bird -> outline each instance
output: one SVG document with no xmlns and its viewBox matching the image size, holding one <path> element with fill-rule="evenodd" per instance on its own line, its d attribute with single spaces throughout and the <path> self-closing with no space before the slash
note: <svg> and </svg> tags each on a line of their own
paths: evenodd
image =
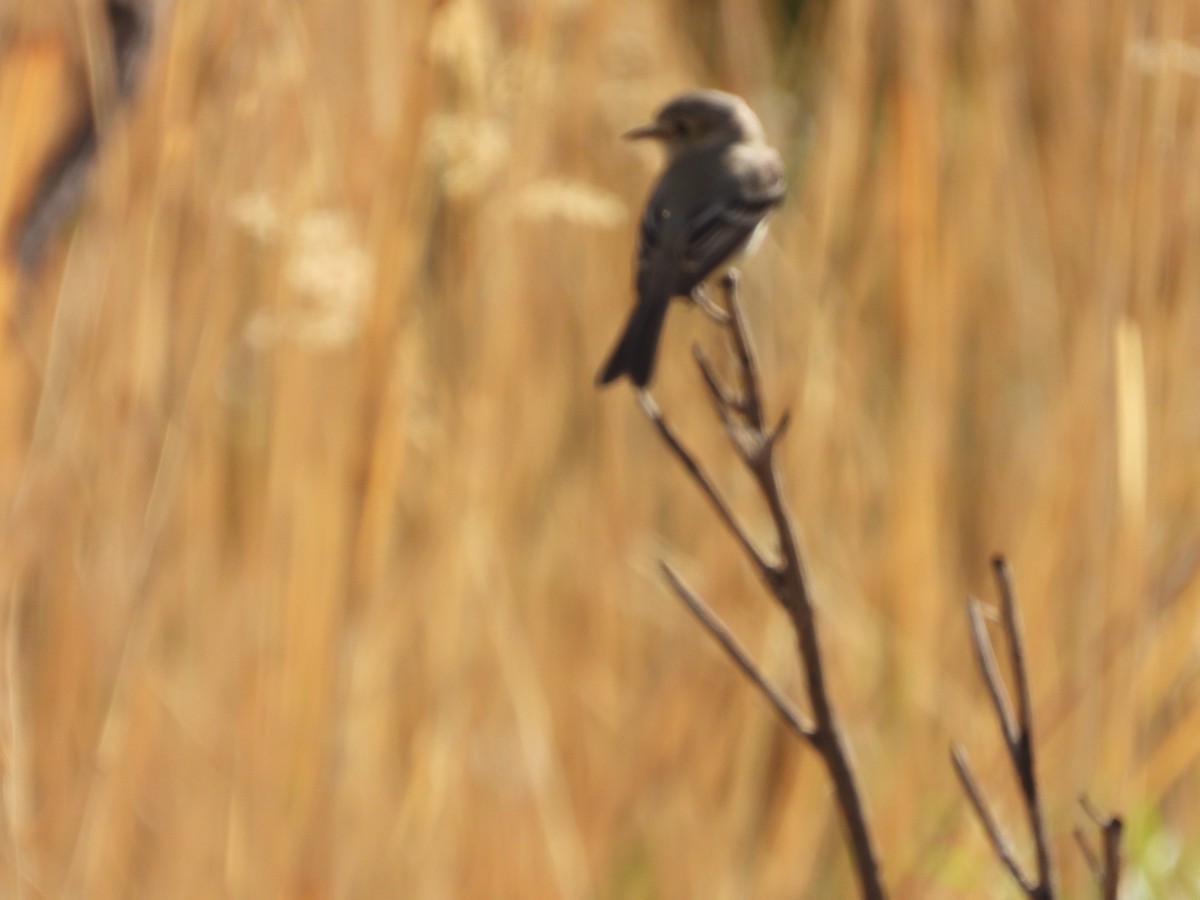
<svg viewBox="0 0 1200 900">
<path fill-rule="evenodd" d="M 767 144 L 761 122 L 745 101 L 730 93 L 707 89 L 684 92 L 663 105 L 652 121 L 624 133 L 625 140 L 653 139 L 665 147 L 665 167 L 650 193 L 641 219 L 636 261 L 636 303 L 619 340 L 595 378 L 598 386 L 607 385 L 626 375 L 638 389 L 645 389 L 653 374 L 659 340 L 671 299 L 678 297 L 697 299 L 706 279 L 723 274 L 744 255 L 753 251 L 766 230 L 766 216 L 784 197 L 783 165 L 778 152 Z"/>
</svg>

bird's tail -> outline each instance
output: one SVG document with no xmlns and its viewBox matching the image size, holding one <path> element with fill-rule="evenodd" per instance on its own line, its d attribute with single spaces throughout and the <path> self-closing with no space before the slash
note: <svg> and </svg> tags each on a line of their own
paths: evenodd
<svg viewBox="0 0 1200 900">
<path fill-rule="evenodd" d="M 627 374 L 637 387 L 642 388 L 648 383 L 653 372 L 659 340 L 669 305 L 669 299 L 645 298 L 636 305 L 621 337 L 605 364 L 597 375 L 596 382 L 599 386 L 606 385 Z"/>
</svg>

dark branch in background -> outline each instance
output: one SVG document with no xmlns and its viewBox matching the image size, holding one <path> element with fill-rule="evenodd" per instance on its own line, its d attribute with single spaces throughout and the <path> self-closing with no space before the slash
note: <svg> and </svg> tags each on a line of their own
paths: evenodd
<svg viewBox="0 0 1200 900">
<path fill-rule="evenodd" d="M 99 133 L 94 111 L 87 109 L 42 166 L 24 213 L 18 216 L 13 233 L 12 252 L 23 270 L 29 274 L 37 269 L 52 238 L 77 207 L 82 197 L 87 175 L 96 156 L 99 145 Z M 119 102 L 125 103 L 132 97 L 143 68 L 141 62 L 151 34 L 149 5 L 128 0 L 108 0 L 105 5 Z"/>
<path fill-rule="evenodd" d="M 999 827 L 968 764 L 965 753 L 959 745 L 952 746 L 952 762 L 963 788 L 997 856 L 1026 895 L 1037 900 L 1050 900 L 1056 895 L 1055 878 L 1039 795 L 1035 760 L 1030 693 L 1023 640 L 1011 570 L 1002 555 L 991 561 L 1001 601 L 1001 621 L 1006 637 L 1017 702 L 1015 714 L 1001 677 L 980 602 L 972 597 L 967 601 L 971 639 L 977 663 L 1000 727 L 1010 763 L 1019 781 L 1036 857 L 1036 876 L 1028 875 L 1017 862 L 1012 846 Z M 1086 810 L 1102 833 L 1104 848 L 1104 862 L 1099 861 L 1079 831 L 1076 836 L 1106 900 L 1115 900 L 1120 867 L 1119 854 L 1121 823 L 1119 819 L 1101 817 L 1084 801 Z"/>
<path fill-rule="evenodd" d="M 750 473 L 770 511 L 781 558 L 772 561 L 758 549 L 709 476 L 670 428 L 658 406 L 644 393 L 641 404 L 666 444 L 715 508 L 721 520 L 749 558 L 765 585 L 787 612 L 793 625 L 813 722 L 805 723 L 748 657 L 706 603 L 663 564 L 669 585 L 799 736 L 805 739 L 821 757 L 831 778 L 863 897 L 874 900 L 885 897 L 877 856 L 853 767 L 828 693 L 813 609 L 795 530 L 786 503 L 773 451 L 786 429 L 789 417 L 785 414 L 773 428 L 766 425 L 758 365 L 739 300 L 736 279 L 728 276 L 722 283 L 728 310 L 727 323 L 736 355 L 738 386 L 736 390 L 724 385 L 707 359 L 698 352 L 697 360 L 717 416 L 738 457 Z"/>
<path fill-rule="evenodd" d="M 1123 828 L 1123 822 L 1120 817 L 1103 815 L 1093 806 L 1086 796 L 1080 796 L 1081 807 L 1100 833 L 1103 857 L 1098 859 L 1081 829 L 1075 829 L 1074 836 L 1096 881 L 1102 900 L 1116 900 L 1121 868 L 1120 845 Z"/>
</svg>

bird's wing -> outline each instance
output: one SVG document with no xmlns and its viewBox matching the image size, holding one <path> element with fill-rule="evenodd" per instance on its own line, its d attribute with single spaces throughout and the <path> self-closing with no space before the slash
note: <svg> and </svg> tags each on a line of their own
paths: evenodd
<svg viewBox="0 0 1200 900">
<path fill-rule="evenodd" d="M 782 166 L 776 153 L 768 148 L 743 146 L 729 159 L 723 183 L 713 186 L 713 198 L 706 203 L 680 209 L 668 209 L 658 192 L 651 198 L 642 217 L 638 250 L 638 291 L 640 296 L 686 296 L 713 271 L 737 252 L 749 240 L 768 212 L 783 199 Z"/>
<path fill-rule="evenodd" d="M 679 269 L 679 280 L 676 285 L 676 293 L 688 293 L 720 265 L 728 260 L 746 244 L 778 200 L 770 197 L 736 197 L 730 197 L 701 209 L 690 222 Z"/>
</svg>

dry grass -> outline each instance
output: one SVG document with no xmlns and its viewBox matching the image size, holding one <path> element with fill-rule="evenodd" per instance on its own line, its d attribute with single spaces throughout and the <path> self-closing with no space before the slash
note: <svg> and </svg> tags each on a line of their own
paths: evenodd
<svg viewBox="0 0 1200 900">
<path fill-rule="evenodd" d="M 874 815 L 889 882 L 900 897 L 1011 896 L 953 780 L 946 744 L 960 737 L 1009 816 L 1017 809 L 965 638 L 964 595 L 988 590 L 987 555 L 1009 552 L 1023 599 L 1051 831 L 1075 897 L 1088 877 L 1070 841 L 1079 790 L 1130 815 L 1131 878 L 1178 897 L 1200 858 L 1200 223 L 1200 14 L 1183 0 L 965 4 L 836 2 L 816 36 L 743 0 L 687 4 L 387 0 L 177 4 L 134 110 L 111 129 L 80 220 L 35 286 L 1 275 L 0 501 L 1 507 L 0 893 L 13 897 L 845 897 L 852 890 L 824 776 L 660 586 L 651 561 L 664 552 L 721 608 L 773 675 L 798 694 L 788 630 L 623 389 L 598 394 L 590 380 L 627 312 L 635 213 L 657 160 L 614 139 L 678 87 L 711 82 L 746 94 L 789 159 L 793 190 L 745 284 L 773 404 L 794 409 L 784 460 L 817 592 L 833 677 Z M 55 34 L 71 36 L 73 18 L 0 31 L 0 198 L 9 210 L 70 92 Z M 686 357 L 714 328 L 682 307 L 671 315 L 656 394 L 724 478 L 735 479 Z"/>
</svg>

